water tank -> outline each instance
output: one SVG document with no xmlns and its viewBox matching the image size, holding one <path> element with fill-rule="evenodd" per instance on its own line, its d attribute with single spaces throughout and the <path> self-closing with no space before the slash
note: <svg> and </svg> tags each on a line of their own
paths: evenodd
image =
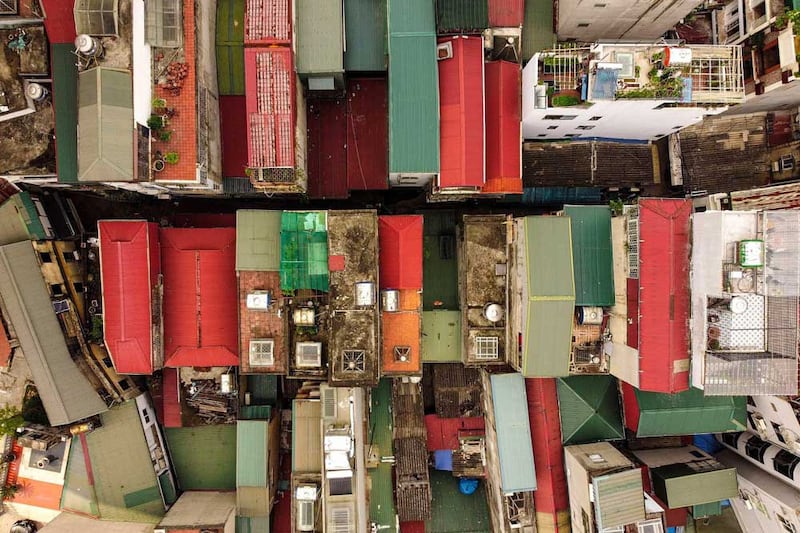
<svg viewBox="0 0 800 533">
<path fill-rule="evenodd" d="M 392 289 L 387 289 L 382 291 L 381 296 L 381 306 L 383 311 L 390 312 L 396 312 L 399 308 L 399 291 Z"/>
<path fill-rule="evenodd" d="M 44 100 L 48 93 L 48 91 L 45 87 L 38 83 L 31 82 L 26 85 L 25 90 L 26 96 L 36 102 Z"/>
<path fill-rule="evenodd" d="M 603 318 L 603 311 L 602 307 L 587 306 L 578 307 L 577 314 L 578 324 L 584 325 L 598 325 L 602 324 Z"/>
<path fill-rule="evenodd" d="M 82 55 L 92 57 L 101 55 L 102 50 L 102 46 L 99 40 L 87 34 L 79 34 L 74 41 L 76 51 Z"/>
<path fill-rule="evenodd" d="M 358 282 L 355 287 L 356 291 L 356 306 L 370 306 L 375 304 L 375 291 L 373 282 Z"/>
<path fill-rule="evenodd" d="M 503 318 L 504 314 L 504 310 L 502 306 L 496 303 L 490 303 L 484 306 L 483 313 L 485 318 L 489 321 L 493 323 L 500 322 Z"/>
<path fill-rule="evenodd" d="M 315 323 L 315 312 L 313 308 L 298 308 L 293 311 L 293 321 L 296 326 L 313 326 Z"/>
</svg>

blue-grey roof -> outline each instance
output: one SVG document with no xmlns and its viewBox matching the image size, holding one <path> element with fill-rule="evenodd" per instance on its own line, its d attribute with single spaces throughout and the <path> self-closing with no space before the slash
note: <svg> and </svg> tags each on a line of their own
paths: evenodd
<svg viewBox="0 0 800 533">
<path fill-rule="evenodd" d="M 525 384 L 522 375 L 518 373 L 496 374 L 490 377 L 501 477 L 501 488 L 504 493 L 536 490 L 537 486 L 528 414 Z"/>
</svg>

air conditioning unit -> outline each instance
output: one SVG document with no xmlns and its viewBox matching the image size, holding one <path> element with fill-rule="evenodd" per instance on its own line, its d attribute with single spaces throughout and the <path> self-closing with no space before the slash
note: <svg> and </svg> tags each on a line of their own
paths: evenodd
<svg viewBox="0 0 800 533">
<path fill-rule="evenodd" d="M 800 439 L 797 434 L 793 431 L 783 426 L 779 426 L 779 432 L 787 447 L 788 448 L 795 453 L 800 453 Z"/>
<path fill-rule="evenodd" d="M 753 413 L 751 416 L 752 424 L 753 422 L 754 427 L 753 429 L 757 432 L 762 439 L 767 439 L 768 435 L 768 424 L 761 414 L 757 413 Z"/>
<path fill-rule="evenodd" d="M 297 500 L 296 521 L 296 527 L 297 531 L 306 532 L 314 531 L 316 519 L 315 514 L 315 501 L 311 500 Z"/>
<path fill-rule="evenodd" d="M 166 529 L 162 528 L 157 528 L 153 530 L 153 533 L 166 533 Z"/>
<path fill-rule="evenodd" d="M 330 533 L 349 533 L 355 529 L 355 525 L 353 521 L 353 515 L 351 507 L 338 505 L 330 507 L 329 522 L 327 531 Z"/>
<path fill-rule="evenodd" d="M 247 294 L 246 300 L 246 304 L 248 309 L 260 310 L 268 310 L 270 303 L 270 295 L 268 291 L 255 291 L 255 292 Z"/>
<path fill-rule="evenodd" d="M 274 366 L 274 339 L 252 339 L 249 344 L 249 362 L 251 366 Z"/>
<path fill-rule="evenodd" d="M 321 360 L 322 346 L 321 342 L 298 342 L 296 345 L 296 366 L 299 368 L 317 368 L 321 366 Z"/>
</svg>

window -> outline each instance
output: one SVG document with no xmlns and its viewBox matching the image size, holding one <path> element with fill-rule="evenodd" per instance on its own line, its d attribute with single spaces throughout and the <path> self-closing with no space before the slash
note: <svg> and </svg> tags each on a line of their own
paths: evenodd
<svg viewBox="0 0 800 533">
<path fill-rule="evenodd" d="M 604 8 L 608 5 L 605 3 L 595 3 L 594 6 L 596 8 Z"/>
<path fill-rule="evenodd" d="M 577 115 L 545 115 L 543 120 L 571 120 L 577 118 Z"/>
<path fill-rule="evenodd" d="M 795 469 L 800 461 L 800 457 L 797 456 L 785 450 L 781 450 L 773 459 L 774 470 L 790 480 L 793 479 Z"/>
<path fill-rule="evenodd" d="M 781 425 L 778 424 L 774 422 L 771 422 L 774 431 L 776 436 L 780 442 L 785 444 L 786 442 L 781 432 Z"/>
<path fill-rule="evenodd" d="M 603 117 L 601 116 L 593 116 L 588 120 L 593 121 L 597 121 L 601 119 Z"/>
<path fill-rule="evenodd" d="M 478 360 L 494 360 L 498 358 L 499 354 L 499 339 L 496 337 L 475 337 L 475 358 Z"/>
<path fill-rule="evenodd" d="M 107 368 L 111 368 L 114 366 L 110 357 L 106 357 L 102 359 L 104 364 Z"/>
<path fill-rule="evenodd" d="M 126 379 L 125 379 L 119 382 L 119 384 L 120 388 L 124 391 L 126 391 L 130 388 L 130 384 L 128 380 Z"/>
<path fill-rule="evenodd" d="M 64 294 L 62 287 L 60 284 L 51 284 L 50 286 L 53 296 L 63 296 Z"/>
<path fill-rule="evenodd" d="M 335 478 L 329 479 L 330 494 L 333 496 L 346 495 L 352 494 L 352 477 L 343 477 L 341 478 Z"/>
<path fill-rule="evenodd" d="M 274 339 L 252 339 L 249 344 L 249 362 L 251 366 L 270 366 L 274 365 Z"/>
<path fill-rule="evenodd" d="M 573 133 L 564 134 L 566 135 L 564 136 L 568 138 L 574 138 L 582 136 L 580 135 L 582 134 Z"/>
<path fill-rule="evenodd" d="M 172 48 L 180 47 L 183 41 L 182 14 L 182 5 L 181 0 L 149 0 L 145 3 L 146 17 L 146 41 L 153 46 Z"/>
<path fill-rule="evenodd" d="M 148 412 L 147 409 L 142 409 L 141 412 L 142 412 L 143 420 L 147 423 L 149 424 L 150 422 L 150 417 Z"/>
<path fill-rule="evenodd" d="M 547 127 L 548 130 L 554 130 L 558 128 L 558 126 L 554 125 L 552 125 Z"/>
<path fill-rule="evenodd" d="M 52 261 L 52 257 L 50 253 L 48 252 L 43 252 L 39 253 L 42 263 L 51 263 Z"/>
<path fill-rule="evenodd" d="M 697 458 L 704 459 L 706 458 L 705 454 L 697 450 L 692 450 L 691 449 L 690 454 Z"/>
<path fill-rule="evenodd" d="M 747 405 L 749 405 L 755 407 L 756 405 L 754 400 L 752 396 L 747 396 Z"/>
<path fill-rule="evenodd" d="M 797 533 L 797 529 L 795 528 L 794 524 L 787 519 L 783 516 L 777 513 L 776 512 L 776 516 L 782 527 L 785 532 L 792 533 Z"/>
<path fill-rule="evenodd" d="M 577 27 L 580 28 L 585 28 L 589 26 L 591 24 L 589 23 L 578 23 Z"/>
<path fill-rule="evenodd" d="M 74 18 L 76 29 L 78 34 L 86 34 L 100 36 L 109 35 L 117 35 L 118 7 L 118 0 L 76 0 L 74 7 Z"/>
<path fill-rule="evenodd" d="M 584 130 L 590 130 L 594 128 L 596 126 L 592 125 L 580 125 L 575 129 Z"/>
<path fill-rule="evenodd" d="M 0 14 L 9 15 L 15 15 L 18 13 L 17 0 L 0 0 Z"/>
<path fill-rule="evenodd" d="M 73 285 L 74 290 L 76 293 L 80 293 L 84 292 L 84 286 L 82 282 L 74 282 Z"/>
</svg>

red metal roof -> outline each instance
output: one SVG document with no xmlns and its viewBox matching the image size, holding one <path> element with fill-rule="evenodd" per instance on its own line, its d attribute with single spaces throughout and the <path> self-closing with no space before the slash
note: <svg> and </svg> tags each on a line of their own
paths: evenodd
<svg viewBox="0 0 800 533">
<path fill-rule="evenodd" d="M 440 111 L 440 164 L 439 187 L 482 187 L 485 180 L 484 153 L 484 113 L 477 110 L 483 110 L 484 102 L 484 89 L 483 85 L 484 71 L 483 41 L 481 37 L 456 36 L 438 39 L 438 43 L 451 43 L 453 58 L 438 60 Z"/>
<path fill-rule="evenodd" d="M 569 501 L 563 461 L 563 449 L 559 416 L 556 412 L 558 405 L 556 382 L 555 378 L 525 378 L 531 435 L 533 445 L 534 461 L 536 465 L 537 489 L 534 493 L 534 499 L 537 516 L 537 525 L 541 530 L 559 531 L 559 522 L 565 522 L 565 531 L 569 531 Z"/>
<path fill-rule="evenodd" d="M 244 40 L 245 45 L 291 44 L 292 30 L 291 22 L 292 18 L 291 5 L 291 0 L 247 0 L 245 6 L 245 17 Z"/>
<path fill-rule="evenodd" d="M 295 167 L 295 77 L 291 48 L 246 48 L 244 52 L 245 58 L 245 79 L 246 93 L 248 166 L 258 168 Z"/>
<path fill-rule="evenodd" d="M 630 430 L 635 434 L 638 432 L 638 427 L 640 412 L 636 396 L 634 387 L 626 382 L 620 381 L 623 406 L 623 410 L 625 427 Z"/>
<path fill-rule="evenodd" d="M 488 0 L 488 15 L 490 27 L 519 27 L 523 25 L 524 19 L 524 0 Z"/>
<path fill-rule="evenodd" d="M 464 431 L 480 431 L 485 429 L 485 422 L 483 417 L 453 418 L 441 418 L 434 414 L 425 415 L 425 422 L 427 433 L 427 445 L 428 451 L 443 450 L 456 450 L 459 446 L 459 432 Z"/>
<path fill-rule="evenodd" d="M 222 144 L 222 173 L 224 177 L 244 177 L 248 159 L 247 144 L 242 142 L 241 135 L 247 128 L 246 96 L 236 95 L 221 96 L 219 98 L 221 136 Z"/>
<path fill-rule="evenodd" d="M 627 335 L 626 344 L 631 347 L 638 349 L 639 335 L 639 302 L 638 298 L 639 286 L 638 280 L 630 278 L 626 280 L 626 287 L 627 291 L 626 295 L 628 321 L 627 322 Z"/>
<path fill-rule="evenodd" d="M 425 521 L 408 521 L 406 522 L 400 522 L 399 525 L 400 529 L 400 533 L 425 533 Z"/>
<path fill-rule="evenodd" d="M 348 80 L 347 97 L 347 181 L 349 190 L 385 190 L 388 186 L 388 91 L 386 78 L 355 78 Z"/>
<path fill-rule="evenodd" d="M 521 72 L 519 64 L 505 61 L 494 61 L 485 64 L 485 109 L 486 131 L 486 182 L 482 193 L 522 194 L 521 151 Z"/>
<path fill-rule="evenodd" d="M 308 195 L 312 198 L 348 198 L 346 149 L 347 133 L 346 103 L 344 99 L 320 99 L 308 99 L 307 125 L 308 139 L 307 155 Z"/>
<path fill-rule="evenodd" d="M 235 270 L 235 228 L 165 228 L 160 231 L 162 254 L 162 266 L 164 277 L 164 300 L 163 309 L 165 366 L 172 367 L 192 366 L 203 367 L 238 365 L 237 288 Z"/>
<path fill-rule="evenodd" d="M 689 311 L 689 226 L 692 204 L 690 200 L 680 199 L 640 199 L 639 204 L 639 252 L 640 256 L 639 275 L 639 337 L 638 341 L 640 382 L 638 387 L 644 391 L 671 393 L 687 390 L 689 386 L 688 360 L 689 356 L 688 323 Z M 680 361 L 686 361 L 685 367 Z"/>
<path fill-rule="evenodd" d="M 166 427 L 182 427 L 181 404 L 180 400 L 179 371 L 173 368 L 165 368 L 162 373 L 162 404 L 162 424 Z"/>
<path fill-rule="evenodd" d="M 0 366 L 5 367 L 9 366 L 9 362 L 10 356 L 12 351 L 7 332 L 5 326 L 0 319 Z"/>
<path fill-rule="evenodd" d="M 45 14 L 44 23 L 48 41 L 52 44 L 63 43 L 73 43 L 76 37 L 76 31 L 73 13 L 74 2 L 62 0 L 41 0 L 41 4 Z"/>
<path fill-rule="evenodd" d="M 152 374 L 154 370 L 152 346 L 152 294 L 161 270 L 158 225 L 144 221 L 106 220 L 97 222 L 100 242 L 101 278 L 103 306 L 104 339 L 116 371 L 121 374 Z"/>
<path fill-rule="evenodd" d="M 380 284 L 381 288 L 422 290 L 422 265 L 423 217 L 418 215 L 379 216 L 379 248 Z"/>
</svg>

